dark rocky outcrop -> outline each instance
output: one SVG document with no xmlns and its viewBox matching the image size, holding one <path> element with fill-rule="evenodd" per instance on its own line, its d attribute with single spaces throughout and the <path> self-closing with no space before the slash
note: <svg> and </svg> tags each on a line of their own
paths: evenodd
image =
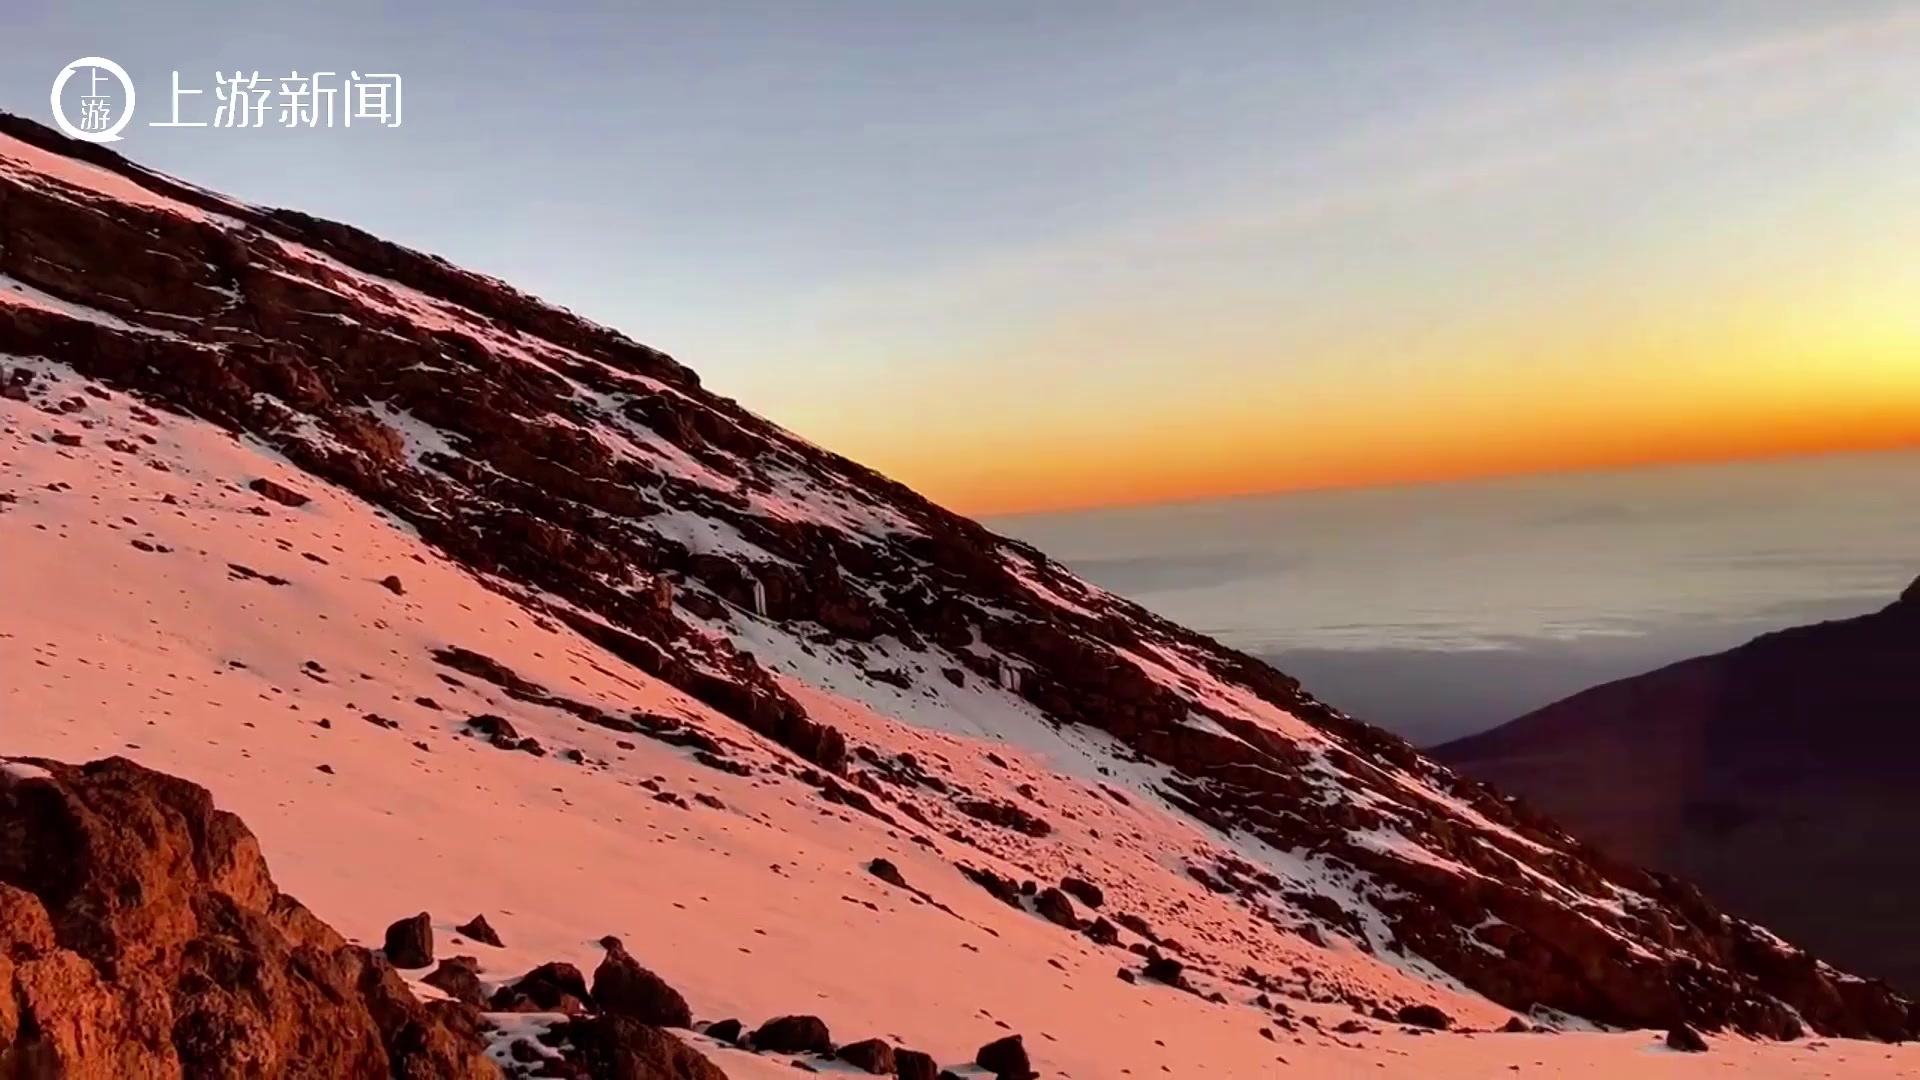
<svg viewBox="0 0 1920 1080">
<path fill-rule="evenodd" d="M 461 1004 L 417 1002 L 385 958 L 350 944 L 274 885 L 255 839 L 238 818 L 217 809 L 205 789 L 114 757 L 80 766 L 38 760 L 48 778 L 0 777 L 0 1002 L 0 1075 L 105 1080 L 128 1078 L 370 1077 L 490 1079 L 499 1074 L 482 1053 L 478 1016 Z"/>
</svg>

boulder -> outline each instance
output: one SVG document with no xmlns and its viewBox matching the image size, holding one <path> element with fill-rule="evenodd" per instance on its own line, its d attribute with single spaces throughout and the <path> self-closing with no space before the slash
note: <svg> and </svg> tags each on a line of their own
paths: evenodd
<svg viewBox="0 0 1920 1080">
<path fill-rule="evenodd" d="M 1014 1034 L 984 1045 L 976 1053 L 975 1064 L 993 1073 L 997 1080 L 1027 1080 L 1035 1075 L 1021 1035 Z"/>
<path fill-rule="evenodd" d="M 623 1016 L 656 1027 L 692 1028 L 692 1014 L 686 999 L 662 978 L 639 964 L 614 938 L 614 942 L 595 971 L 591 990 L 593 1002 L 606 1014 Z"/>
<path fill-rule="evenodd" d="M 738 1019 L 726 1018 L 707 1025 L 702 1032 L 711 1038 L 724 1043 L 737 1044 L 741 1039 L 743 1027 Z"/>
<path fill-rule="evenodd" d="M 1708 1045 L 1702 1036 L 1690 1026 L 1683 1023 L 1673 1026 L 1668 1032 L 1665 1038 L 1665 1045 L 1675 1051 L 1690 1053 L 1703 1053 L 1708 1051 Z"/>
<path fill-rule="evenodd" d="M 568 1060 L 585 1069 L 584 1075 L 595 1080 L 727 1080 L 725 1072 L 667 1031 L 618 1014 L 572 1019 L 562 1031 L 569 1045 L 563 1053 Z"/>
<path fill-rule="evenodd" d="M 1145 977 L 1173 986 L 1185 986 L 1183 965 L 1180 961 L 1154 953 L 1149 955 L 1142 972 Z"/>
<path fill-rule="evenodd" d="M 899 1049 L 895 1051 L 896 1074 L 899 1080 L 937 1080 L 939 1069 L 935 1060 L 928 1054 L 916 1050 Z"/>
<path fill-rule="evenodd" d="M 1444 1030 L 1450 1028 L 1453 1022 L 1450 1016 L 1437 1007 L 1430 1004 L 1412 1004 L 1401 1007 L 1393 1017 L 1398 1023 L 1435 1030 Z"/>
<path fill-rule="evenodd" d="M 1035 901 L 1035 911 L 1049 921 L 1065 928 L 1076 930 L 1080 928 L 1080 921 L 1073 907 L 1072 903 L 1060 889 L 1050 887 L 1039 893 Z"/>
<path fill-rule="evenodd" d="M 888 1043 L 878 1038 L 872 1038 L 840 1047 L 836 1053 L 838 1059 L 876 1075 L 895 1075 L 897 1071 L 897 1057 L 895 1049 Z"/>
<path fill-rule="evenodd" d="M 1100 887 L 1086 880 L 1071 876 L 1065 876 L 1060 883 L 1060 888 L 1090 909 L 1098 909 L 1104 904 L 1104 894 Z"/>
<path fill-rule="evenodd" d="M 572 1013 L 581 1012 L 591 1000 L 584 977 L 574 965 L 563 962 L 549 962 L 535 968 L 513 984 L 500 987 L 493 995 L 489 1006 L 495 1011 L 556 1011 Z"/>
<path fill-rule="evenodd" d="M 477 1008 L 484 1007 L 487 1003 L 485 991 L 477 972 L 477 964 L 473 957 L 453 957 L 441 960 L 437 968 L 421 980 L 425 984 L 440 990 L 456 1000 Z"/>
<path fill-rule="evenodd" d="M 400 969 L 417 969 L 431 966 L 434 959 L 434 949 L 432 921 L 428 913 L 423 912 L 395 922 L 388 927 L 385 934 L 383 952 L 389 962 Z"/>
<path fill-rule="evenodd" d="M 788 1015 L 767 1021 L 753 1032 L 750 1041 L 755 1050 L 779 1053 L 815 1053 L 830 1056 L 834 1050 L 828 1026 L 818 1017 L 806 1015 Z"/>
</svg>

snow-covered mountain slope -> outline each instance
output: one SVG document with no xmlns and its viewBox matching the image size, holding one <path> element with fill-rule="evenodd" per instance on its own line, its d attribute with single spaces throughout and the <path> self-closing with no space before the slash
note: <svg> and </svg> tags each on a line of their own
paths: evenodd
<svg viewBox="0 0 1920 1080">
<path fill-rule="evenodd" d="M 1915 1010 L 1881 985 L 1839 974 L 1753 925 L 1724 917 L 1684 883 L 1609 862 L 1536 815 L 1318 702 L 1288 678 L 1081 581 L 1036 551 L 986 531 L 713 395 L 672 359 L 483 278 L 335 224 L 227 201 L 0 115 L 0 753 L 80 760 L 116 752 L 206 785 L 259 834 L 278 881 L 338 928 L 371 942 L 391 919 L 426 908 L 443 929 L 484 911 L 507 945 L 476 950 L 493 981 L 555 958 L 588 964 L 610 932 L 687 994 L 701 1019 L 819 1013 L 844 1042 L 877 1034 L 955 1063 L 1008 1030 L 1022 1032 L 1043 1075 L 1267 1076 L 1279 1060 L 1336 1075 L 1482 1074 L 1524 1061 L 1578 1075 L 1623 1060 L 1656 1075 L 1696 1059 L 1640 1055 L 1645 1035 L 1415 1036 L 1394 1019 L 1489 1030 L 1522 1014 L 1548 1026 L 1697 1027 L 1763 1036 L 1910 1037 Z M 1809 1060 L 1866 1072 L 1920 1064 L 1896 1050 L 1829 1042 L 1782 1047 L 1719 1039 L 1752 1075 L 1792 1075 Z M 732 1075 L 761 1076 L 765 1060 L 713 1048 Z"/>
</svg>

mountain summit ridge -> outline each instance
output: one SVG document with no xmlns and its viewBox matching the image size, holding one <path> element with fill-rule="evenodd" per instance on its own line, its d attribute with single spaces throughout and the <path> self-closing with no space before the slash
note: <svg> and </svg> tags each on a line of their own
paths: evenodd
<svg viewBox="0 0 1920 1080">
<path fill-rule="evenodd" d="M 8 586 L 35 597 L 84 550 L 97 575 L 146 606 L 99 625 L 118 601 L 110 591 L 49 621 L 19 604 L 0 627 L 38 651 L 14 670 L 33 752 L 67 757 L 132 741 L 242 800 L 264 843 L 300 851 L 291 868 L 350 908 L 387 885 L 343 873 L 235 758 L 289 763 L 309 745 L 351 748 L 358 771 L 419 781 L 409 797 L 479 815 L 444 772 L 545 809 L 584 843 L 635 817 L 680 836 L 680 818 L 755 806 L 749 820 L 822 860 L 835 843 L 881 846 L 924 906 L 1105 968 L 1151 949 L 1174 984 L 1247 1004 L 1276 997 L 1380 1020 L 1410 1007 L 1495 1024 L 1512 1009 L 1544 1021 L 1904 1039 L 1920 1016 L 1886 986 L 1838 973 L 1755 925 L 1724 916 L 1686 883 L 1610 860 L 1530 810 L 1435 764 L 1402 740 L 1320 703 L 1289 677 L 1083 581 L 1030 546 L 1004 538 L 715 395 L 673 358 L 432 257 L 305 215 L 231 202 L 0 113 L 0 401 L 10 425 L 0 539 L 22 551 Z M 124 667 L 125 693 L 168 698 L 198 677 L 169 657 L 204 653 L 227 681 L 264 680 L 256 703 L 299 733 L 269 742 L 209 685 L 190 690 L 211 749 L 150 729 L 115 698 L 103 714 L 39 669 L 68 664 L 78 641 L 146 641 Z M 362 820 L 328 791 L 388 792 L 324 762 L 289 772 L 324 814 Z M 1088 879 L 1116 906 L 1112 922 L 1082 914 L 1060 889 L 1040 906 L 1023 884 Z M 470 853 L 458 836 L 400 837 L 385 820 L 361 822 L 409 851 Z M 922 876 L 990 898 L 990 916 L 921 886 Z M 387 869 L 424 889 L 463 890 L 416 863 Z M 669 953 L 700 943 L 682 931 L 635 945 Z M 763 843 L 760 890 L 790 873 Z M 761 909 L 745 908 L 712 924 L 746 935 Z M 296 655 L 309 640 L 353 658 Z M 701 835 L 718 847 L 745 842 L 726 829 Z"/>
</svg>

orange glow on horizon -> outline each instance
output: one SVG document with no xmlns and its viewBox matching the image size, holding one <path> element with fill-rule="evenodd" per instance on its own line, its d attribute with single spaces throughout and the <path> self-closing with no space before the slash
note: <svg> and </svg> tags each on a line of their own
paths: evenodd
<svg viewBox="0 0 1920 1080">
<path fill-rule="evenodd" d="M 1554 399 L 1534 394 L 1469 410 L 1456 401 L 1435 404 L 1438 417 L 1408 417 L 1403 403 L 1347 422 L 1251 427 L 1236 418 L 1135 434 L 1123 441 L 1038 435 L 1000 448 L 996 457 L 942 458 L 937 450 L 881 466 L 959 512 L 984 516 L 1201 500 L 1308 490 L 1432 483 L 1510 476 L 1920 448 L 1920 352 L 1911 366 L 1889 367 L 1884 385 L 1846 387 L 1843 393 L 1791 383 L 1750 387 L 1745 401 L 1727 395 L 1666 401 Z"/>
</svg>

